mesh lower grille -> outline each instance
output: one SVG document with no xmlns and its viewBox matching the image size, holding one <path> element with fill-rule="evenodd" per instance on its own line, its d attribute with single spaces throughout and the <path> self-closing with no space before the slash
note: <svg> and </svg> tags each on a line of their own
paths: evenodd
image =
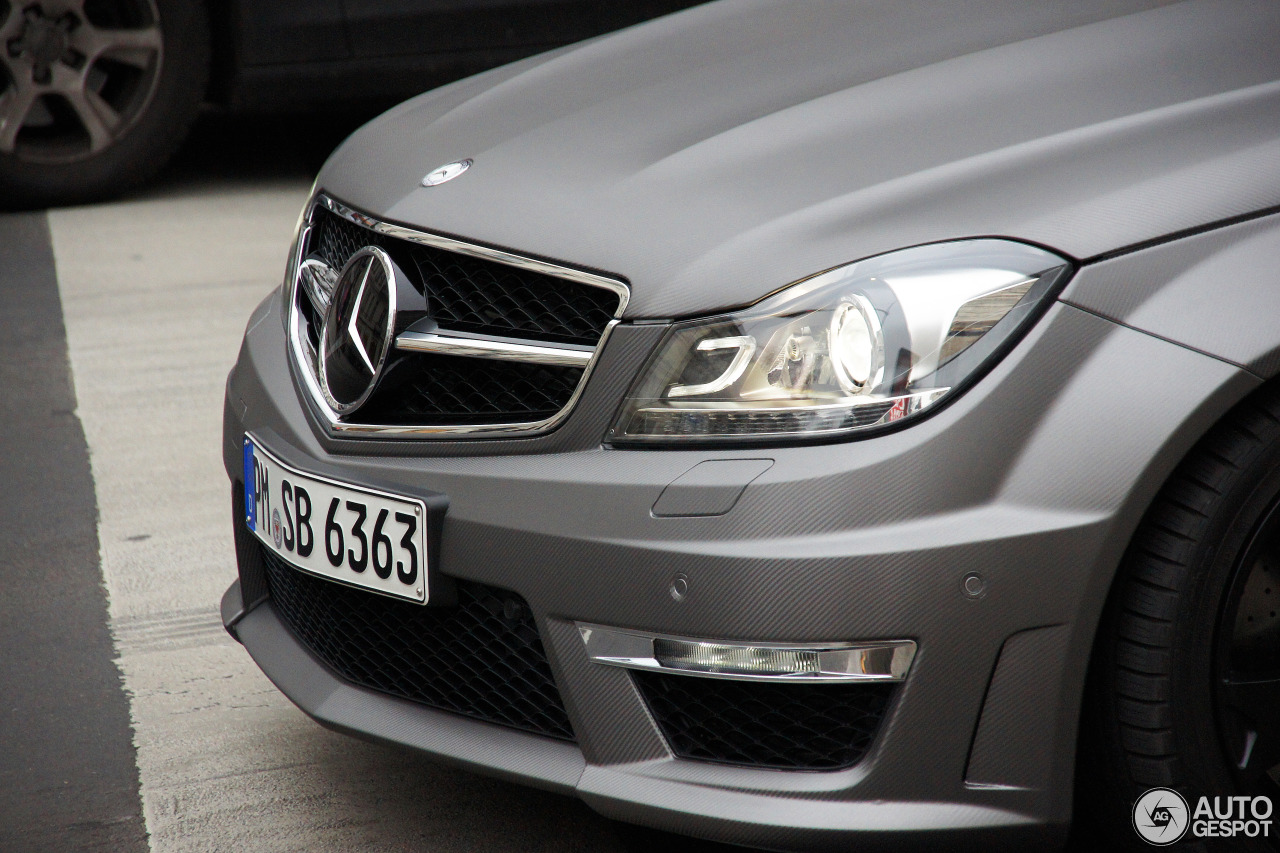
<svg viewBox="0 0 1280 853">
<path fill-rule="evenodd" d="M 517 594 L 468 581 L 457 581 L 459 604 L 451 607 L 430 607 L 403 602 L 320 579 L 289 567 L 267 549 L 262 549 L 270 594 L 277 612 L 299 640 L 347 681 L 362 686 L 464 716 L 572 742 L 574 736 L 528 605 Z"/>
<path fill-rule="evenodd" d="M 772 684 L 653 673 L 633 672 L 638 686 L 672 750 L 680 757 L 721 763 L 793 770 L 829 770 L 850 767 L 862 759 L 872 743 L 895 687 L 889 684 Z"/>
</svg>

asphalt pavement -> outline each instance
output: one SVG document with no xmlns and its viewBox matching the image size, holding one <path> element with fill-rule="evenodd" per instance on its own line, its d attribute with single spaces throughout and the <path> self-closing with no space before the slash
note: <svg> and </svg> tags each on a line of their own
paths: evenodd
<svg viewBox="0 0 1280 853">
<path fill-rule="evenodd" d="M 145 852 L 146 837 L 137 800 L 138 775 L 131 737 L 129 706 L 116 665 L 98 556 L 97 517 L 87 444 L 78 418 L 47 224 L 42 213 L 0 219 L 0 437 L 0 560 L 3 595 L 0 599 L 0 840 L 0 850 L 30 849 L 37 840 L 44 849 Z"/>
<path fill-rule="evenodd" d="M 0 587 L 0 848 L 7 851 L 527 851 L 728 850 L 608 822 L 576 800 L 477 776 L 414 755 L 344 737 L 318 727 L 289 703 L 220 627 L 217 602 L 235 575 L 228 485 L 220 459 L 222 389 L 250 312 L 280 281 L 291 234 L 317 164 L 341 134 L 326 122 L 205 117 L 178 162 L 157 185 L 113 203 L 0 216 Z"/>
</svg>

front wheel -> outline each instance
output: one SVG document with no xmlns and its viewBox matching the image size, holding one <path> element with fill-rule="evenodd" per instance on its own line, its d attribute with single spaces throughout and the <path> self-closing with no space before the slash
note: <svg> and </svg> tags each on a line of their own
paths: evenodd
<svg viewBox="0 0 1280 853">
<path fill-rule="evenodd" d="M 197 0 L 0 0 L 0 202 L 6 207 L 43 206 L 90 201 L 118 193 L 153 176 L 167 162 L 185 136 L 204 97 L 209 65 L 209 30 L 205 7 Z"/>
<path fill-rule="evenodd" d="M 1168 787 L 1187 801 L 1187 813 L 1165 812 L 1158 816 L 1173 828 L 1156 827 L 1166 836 L 1187 827 L 1181 843 L 1192 849 L 1274 850 L 1280 814 L 1273 814 L 1267 839 L 1238 830 L 1230 839 L 1197 836 L 1195 813 L 1202 795 L 1224 812 L 1227 797 L 1265 797 L 1280 811 L 1280 581 L 1280 392 L 1272 389 L 1243 404 L 1204 438 L 1158 495 L 1138 531 L 1116 581 L 1098 636 L 1085 709 L 1077 814 L 1104 837 L 1122 842 L 1119 846 L 1149 849 L 1138 837 L 1152 817 L 1132 808 L 1145 791 Z M 1250 808 L 1242 799 L 1233 808 Z"/>
</svg>

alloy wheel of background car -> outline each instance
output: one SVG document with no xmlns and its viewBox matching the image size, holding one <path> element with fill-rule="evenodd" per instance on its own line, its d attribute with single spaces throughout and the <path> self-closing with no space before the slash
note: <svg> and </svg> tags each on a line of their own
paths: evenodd
<svg viewBox="0 0 1280 853">
<path fill-rule="evenodd" d="M 209 64 L 209 35 L 204 5 L 173 0 L 0 0 L 0 198 L 6 206 L 46 205 L 90 200 L 129 187 L 153 175 L 169 158 L 185 136 L 204 96 Z"/>
<path fill-rule="evenodd" d="M 1194 808 L 1199 796 L 1265 795 L 1280 804 L 1280 617 L 1280 587 L 1276 567 L 1280 558 L 1280 392 L 1273 387 L 1246 401 L 1205 437 L 1164 486 L 1138 530 L 1112 592 L 1096 644 L 1080 750 L 1078 820 L 1103 836 L 1141 843 L 1127 828 L 1130 804 L 1151 787 L 1179 789 Z M 1215 842 L 1244 849 L 1270 849 L 1264 841 Z"/>
</svg>

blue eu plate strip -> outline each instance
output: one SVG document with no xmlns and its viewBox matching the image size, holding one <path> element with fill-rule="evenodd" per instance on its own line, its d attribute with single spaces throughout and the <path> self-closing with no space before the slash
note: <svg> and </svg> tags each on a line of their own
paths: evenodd
<svg viewBox="0 0 1280 853">
<path fill-rule="evenodd" d="M 256 473 L 254 461 L 254 450 L 252 442 L 246 437 L 244 444 L 244 478 L 246 523 L 250 531 L 256 531 Z"/>
</svg>

